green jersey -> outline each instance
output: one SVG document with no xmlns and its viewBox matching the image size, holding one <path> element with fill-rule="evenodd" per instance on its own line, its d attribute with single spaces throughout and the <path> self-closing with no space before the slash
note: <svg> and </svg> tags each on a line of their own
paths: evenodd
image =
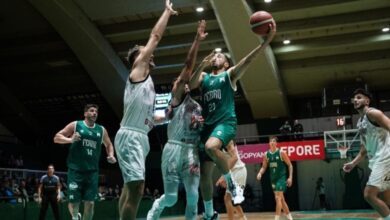
<svg viewBox="0 0 390 220">
<path fill-rule="evenodd" d="M 217 75 L 209 74 L 205 75 L 201 86 L 203 98 L 202 103 L 204 122 L 207 126 L 208 125 L 214 124 L 222 121 L 231 120 L 236 121 L 235 107 L 234 102 L 234 95 L 235 89 L 233 89 L 228 72 L 225 71 Z"/>
<path fill-rule="evenodd" d="M 98 170 L 100 156 L 104 130 L 102 126 L 95 123 L 94 127 L 88 127 L 84 121 L 76 121 L 75 132 L 79 133 L 81 137 L 81 140 L 75 142 L 70 145 L 67 161 L 68 168 L 73 169 L 79 171 L 87 171 Z"/>
<path fill-rule="evenodd" d="M 286 166 L 284 162 L 281 157 L 281 153 L 280 149 L 277 149 L 275 152 L 267 151 L 266 156 L 267 154 L 268 163 L 269 169 L 270 167 L 270 172 L 271 182 L 277 181 L 278 179 L 282 178 L 286 179 Z"/>
</svg>

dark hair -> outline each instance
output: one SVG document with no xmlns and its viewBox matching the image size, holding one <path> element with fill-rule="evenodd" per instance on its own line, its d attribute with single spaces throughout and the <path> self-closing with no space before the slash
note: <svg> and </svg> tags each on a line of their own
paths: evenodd
<svg viewBox="0 0 390 220">
<path fill-rule="evenodd" d="M 98 109 L 99 108 L 97 104 L 86 104 L 84 107 L 84 112 L 86 112 L 91 108 L 93 107 L 94 108 Z"/>
<path fill-rule="evenodd" d="M 371 102 L 372 98 L 371 92 L 370 94 L 367 90 L 360 88 L 356 89 L 353 93 L 353 97 L 354 96 L 358 94 L 361 94 L 367 97 Z"/>
<path fill-rule="evenodd" d="M 130 68 L 132 67 L 135 60 L 135 57 L 138 53 L 140 49 L 140 46 L 139 45 L 135 45 L 134 47 L 129 49 L 128 54 L 126 58 L 126 59 L 128 63 Z"/>
<path fill-rule="evenodd" d="M 273 139 L 276 139 L 274 140 L 278 141 L 278 138 L 275 136 L 269 136 L 269 141 Z"/>
</svg>

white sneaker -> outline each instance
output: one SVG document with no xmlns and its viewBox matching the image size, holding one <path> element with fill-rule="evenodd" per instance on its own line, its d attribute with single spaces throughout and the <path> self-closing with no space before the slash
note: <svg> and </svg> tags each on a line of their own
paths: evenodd
<svg viewBox="0 0 390 220">
<path fill-rule="evenodd" d="M 227 192 L 231 194 L 232 196 L 233 205 L 240 205 L 245 199 L 243 194 L 244 192 L 242 188 L 232 179 L 231 179 L 227 185 Z"/>
<path fill-rule="evenodd" d="M 160 207 L 160 202 L 163 197 L 162 195 L 159 199 L 155 200 L 155 201 L 152 206 L 152 207 L 148 212 L 146 220 L 156 220 L 160 219 L 160 216 L 163 210 L 164 209 Z"/>
</svg>

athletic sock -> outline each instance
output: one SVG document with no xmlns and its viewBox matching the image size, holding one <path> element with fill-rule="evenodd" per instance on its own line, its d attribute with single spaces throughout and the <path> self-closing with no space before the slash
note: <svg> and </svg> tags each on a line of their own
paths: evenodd
<svg viewBox="0 0 390 220">
<path fill-rule="evenodd" d="M 229 183 L 227 182 L 231 179 L 231 175 L 230 170 L 229 172 L 223 175 L 225 179 L 226 182 Z"/>
<path fill-rule="evenodd" d="M 275 215 L 275 220 L 279 220 L 280 216 L 279 215 Z"/>
<path fill-rule="evenodd" d="M 213 205 L 213 200 L 211 200 L 207 201 L 203 200 L 205 211 L 206 216 L 209 217 L 213 216 L 214 212 Z"/>
<path fill-rule="evenodd" d="M 288 213 L 286 216 L 288 220 L 293 220 L 291 213 Z"/>
</svg>

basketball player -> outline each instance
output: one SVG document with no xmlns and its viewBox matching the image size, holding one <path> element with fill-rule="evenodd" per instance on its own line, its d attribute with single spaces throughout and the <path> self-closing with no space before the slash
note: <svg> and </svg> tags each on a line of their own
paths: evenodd
<svg viewBox="0 0 390 220">
<path fill-rule="evenodd" d="M 128 80 L 126 80 L 126 85 L 124 95 L 124 114 L 121 122 L 121 126 L 116 135 L 115 140 L 115 145 L 120 168 L 125 182 L 119 202 L 119 215 L 121 220 L 135 220 L 139 204 L 143 194 L 144 189 L 145 169 L 145 159 L 149 151 L 149 143 L 147 134 L 154 126 L 153 109 L 155 98 L 154 84 L 150 75 L 150 71 L 155 65 L 153 61 L 153 53 L 162 37 L 168 21 L 171 15 L 178 14 L 172 8 L 172 4 L 169 0 L 165 0 L 165 9 L 159 20 L 152 30 L 149 40 L 145 46 L 136 46 L 129 50 L 127 58 L 131 68 Z"/>
<path fill-rule="evenodd" d="M 229 157 L 229 167 L 231 170 L 231 174 L 233 179 L 238 185 L 238 186 L 244 190 L 246 184 L 247 174 L 247 170 L 244 162 L 240 158 L 238 153 L 236 144 L 231 141 L 227 147 L 227 153 Z M 233 206 L 231 200 L 231 194 L 226 192 L 224 198 L 224 202 L 229 220 L 234 220 L 234 213 L 238 214 L 239 220 L 246 220 L 246 217 L 240 205 Z M 216 183 L 216 186 L 220 186 L 226 189 L 226 181 L 222 175 Z"/>
<path fill-rule="evenodd" d="M 189 88 L 186 83 L 189 81 L 194 67 L 200 41 L 204 40 L 207 35 L 205 32 L 206 22 L 203 20 L 199 22 L 196 36 L 191 48 L 187 56 L 184 67 L 178 78 L 174 82 L 172 92 L 172 99 L 168 114 L 171 121 L 168 125 L 168 141 L 164 147 L 162 158 L 162 165 L 161 165 L 164 183 L 164 194 L 159 199 L 155 200 L 152 207 L 149 211 L 147 216 L 147 220 L 158 220 L 164 208 L 173 206 L 177 202 L 178 194 L 178 187 L 181 180 L 183 182 L 186 192 L 186 205 L 185 218 L 188 220 L 195 220 L 197 215 L 198 190 L 200 174 L 198 150 L 199 138 L 202 118 L 201 113 L 201 107 L 189 94 Z"/>
<path fill-rule="evenodd" d="M 269 140 L 270 151 L 269 149 L 264 156 L 262 166 L 257 176 L 257 180 L 261 180 L 262 176 L 268 167 L 269 166 L 271 170 L 270 173 L 271 182 L 275 197 L 276 207 L 275 216 L 275 220 L 279 220 L 282 208 L 286 215 L 287 219 L 291 220 L 293 219 L 290 212 L 287 204 L 284 197 L 284 192 L 286 189 L 286 185 L 291 188 L 292 184 L 293 172 L 293 167 L 287 154 L 287 153 L 277 148 L 277 137 L 271 136 Z M 286 182 L 286 164 L 288 167 L 288 177 Z"/>
<path fill-rule="evenodd" d="M 67 160 L 68 172 L 68 199 L 69 201 L 68 208 L 73 220 L 79 220 L 79 206 L 81 201 L 84 201 L 84 209 L 83 220 L 92 220 L 94 212 L 94 202 L 98 194 L 98 186 L 99 162 L 102 142 L 105 146 L 107 157 L 107 161 L 110 163 L 115 163 L 114 150 L 107 131 L 104 127 L 96 123 L 98 115 L 98 106 L 94 104 L 87 104 L 84 108 L 84 115 L 85 119 L 81 121 L 75 121 L 70 123 L 63 129 L 56 134 L 54 138 L 54 142 L 60 144 L 70 144 L 69 152 Z"/>
<path fill-rule="evenodd" d="M 205 120 L 201 136 L 201 145 L 199 153 L 201 162 L 201 181 L 200 185 L 205 209 L 205 219 L 217 219 L 218 215 L 213 208 L 212 194 L 213 188 L 212 176 L 214 164 L 215 163 L 223 175 L 227 183 L 227 191 L 232 194 L 232 199 L 234 204 L 240 204 L 244 199 L 242 190 L 233 182 L 229 169 L 227 160 L 221 150 L 235 137 L 237 120 L 234 108 L 234 93 L 236 90 L 236 83 L 242 76 L 249 65 L 260 52 L 269 45 L 276 32 L 276 26 L 274 22 L 270 25 L 270 31 L 265 42 L 258 46 L 242 59 L 234 66 L 230 67 L 229 59 L 226 54 L 218 53 L 208 55 L 202 62 L 190 81 L 190 88 L 193 89 L 200 87 L 202 91 L 203 99 L 202 107 L 203 109 L 203 116 Z M 203 69 L 211 65 L 212 71 L 210 74 L 203 72 Z"/>
<path fill-rule="evenodd" d="M 354 95 L 353 100 L 354 107 L 359 113 L 360 117 L 357 123 L 361 139 L 361 146 L 360 151 L 356 157 L 351 162 L 344 164 L 343 169 L 345 172 L 349 172 L 361 161 L 368 155 L 369 163 L 368 165 L 371 171 L 368 181 L 364 190 L 364 196 L 366 201 L 386 220 L 390 220 L 390 210 L 388 206 L 390 203 L 390 137 L 389 133 L 390 129 L 390 119 L 380 110 L 370 107 L 371 96 L 365 89 L 358 89 L 352 94 Z"/>
</svg>

